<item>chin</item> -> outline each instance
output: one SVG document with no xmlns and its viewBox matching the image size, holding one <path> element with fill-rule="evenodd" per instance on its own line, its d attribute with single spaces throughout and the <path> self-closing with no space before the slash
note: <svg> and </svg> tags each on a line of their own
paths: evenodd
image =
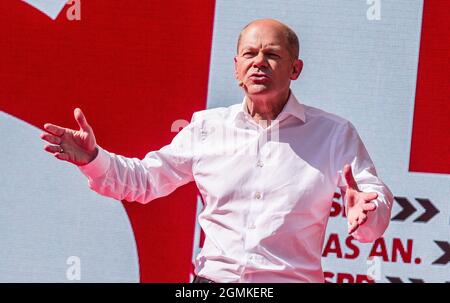
<svg viewBox="0 0 450 303">
<path fill-rule="evenodd" d="M 264 85 L 258 84 L 253 84 L 247 88 L 247 93 L 250 94 L 255 95 L 259 95 L 270 94 L 274 92 L 268 87 Z"/>
</svg>

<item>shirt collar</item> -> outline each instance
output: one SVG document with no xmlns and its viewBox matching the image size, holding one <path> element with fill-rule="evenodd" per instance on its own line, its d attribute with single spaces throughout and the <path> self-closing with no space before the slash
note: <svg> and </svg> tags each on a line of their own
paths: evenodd
<svg viewBox="0 0 450 303">
<path fill-rule="evenodd" d="M 285 119 L 286 117 L 291 115 L 299 119 L 303 122 L 306 122 L 305 110 L 303 105 L 299 103 L 297 99 L 294 95 L 292 91 L 290 91 L 290 95 L 287 102 L 280 113 L 276 119 L 280 121 Z M 236 111 L 233 116 L 234 121 L 235 120 L 249 114 L 247 108 L 246 103 L 246 99 L 244 96 L 242 103 L 238 106 Z"/>
</svg>

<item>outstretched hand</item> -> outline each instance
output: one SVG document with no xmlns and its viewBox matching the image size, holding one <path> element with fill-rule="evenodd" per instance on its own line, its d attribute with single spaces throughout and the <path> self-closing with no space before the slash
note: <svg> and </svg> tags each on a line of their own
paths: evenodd
<svg viewBox="0 0 450 303">
<path fill-rule="evenodd" d="M 76 165 L 84 165 L 92 161 L 96 156 L 98 152 L 96 145 L 96 140 L 92 129 L 86 120 L 85 116 L 79 108 L 74 109 L 74 117 L 80 128 L 79 130 L 74 130 L 49 123 L 44 124 L 44 128 L 47 132 L 41 134 L 40 137 L 44 140 L 52 144 L 53 145 L 45 145 L 44 150 L 52 154 L 58 159 L 70 162 Z"/>
<path fill-rule="evenodd" d="M 349 225 L 348 229 L 348 233 L 350 234 L 357 230 L 360 225 L 364 224 L 367 220 L 367 216 L 368 212 L 376 210 L 376 204 L 371 201 L 375 200 L 378 196 L 378 194 L 374 192 L 365 193 L 360 191 L 354 178 L 352 172 L 350 165 L 346 164 L 343 170 L 344 177 L 347 183 L 347 189 L 346 187 L 345 197 L 346 213 Z"/>
</svg>

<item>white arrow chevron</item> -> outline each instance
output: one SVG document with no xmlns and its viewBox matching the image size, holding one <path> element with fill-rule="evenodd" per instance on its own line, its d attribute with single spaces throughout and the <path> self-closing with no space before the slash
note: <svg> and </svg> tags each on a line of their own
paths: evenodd
<svg viewBox="0 0 450 303">
<path fill-rule="evenodd" d="M 56 18 L 63 8 L 67 1 L 68 0 L 22 0 L 47 15 L 52 19 L 55 20 Z"/>
</svg>

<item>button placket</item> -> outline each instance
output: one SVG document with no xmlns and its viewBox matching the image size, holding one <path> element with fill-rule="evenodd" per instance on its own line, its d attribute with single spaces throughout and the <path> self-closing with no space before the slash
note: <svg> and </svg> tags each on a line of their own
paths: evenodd
<svg viewBox="0 0 450 303">
<path fill-rule="evenodd" d="M 245 250 L 247 251 L 247 259 L 249 263 L 253 263 L 250 261 L 256 257 L 248 251 L 255 247 L 253 246 L 257 245 L 258 237 L 256 232 L 257 228 L 256 223 L 256 219 L 259 215 L 261 211 L 262 206 L 261 201 L 264 197 L 263 192 L 261 187 L 263 175 L 264 175 L 261 169 L 264 165 L 264 161 L 262 160 L 260 155 L 260 151 L 258 147 L 261 135 L 265 131 L 259 127 L 261 126 L 255 124 L 255 128 L 253 128 L 249 125 L 245 126 L 253 131 L 257 131 L 256 149 L 254 168 L 255 183 L 255 187 L 254 187 L 249 200 L 250 205 L 249 208 L 249 213 L 247 217 L 246 224 Z"/>
</svg>

